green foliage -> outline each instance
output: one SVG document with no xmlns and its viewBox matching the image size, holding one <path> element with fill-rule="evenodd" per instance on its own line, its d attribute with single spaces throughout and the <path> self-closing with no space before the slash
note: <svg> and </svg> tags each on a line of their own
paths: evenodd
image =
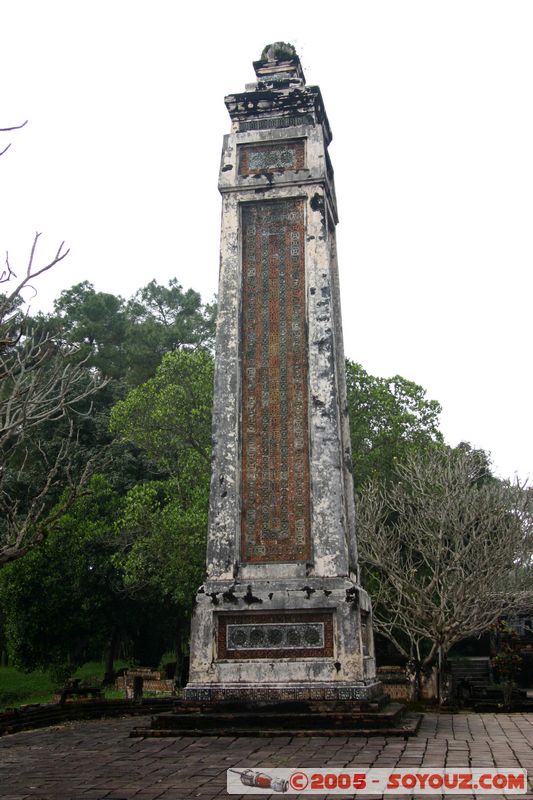
<svg viewBox="0 0 533 800">
<path fill-rule="evenodd" d="M 182 350 L 165 356 L 154 378 L 130 392 L 126 399 L 115 406 L 112 415 L 112 429 L 142 449 L 170 476 L 166 480 L 146 482 L 134 488 L 128 493 L 120 526 L 121 534 L 125 543 L 118 557 L 126 585 L 133 588 L 148 584 L 188 611 L 195 592 L 203 577 L 210 469 L 213 360 L 207 352 Z"/>
<path fill-rule="evenodd" d="M 48 673 L 43 671 L 35 671 L 31 673 L 24 673 L 14 667 L 0 667 L 0 709 L 27 703 L 41 703 L 50 702 L 54 686 L 54 682 Z"/>
<path fill-rule="evenodd" d="M 80 358 L 90 357 L 90 364 L 98 368 L 106 377 L 121 378 L 126 370 L 126 355 L 125 351 L 128 323 L 124 300 L 119 296 L 95 291 L 93 286 L 87 280 L 62 292 L 54 306 L 64 338 L 70 343 L 79 346 Z"/>
<path fill-rule="evenodd" d="M 519 675 L 522 667 L 522 656 L 509 645 L 505 645 L 502 649 L 492 660 L 492 665 L 497 671 L 500 682 L 515 682 Z"/>
<path fill-rule="evenodd" d="M 182 506 L 174 479 L 166 482 L 143 484 L 131 490 L 126 498 L 124 513 L 120 522 L 121 535 L 126 544 L 115 557 L 115 564 L 120 565 L 125 585 L 136 591 L 147 585 L 186 611 L 190 610 L 193 597 L 204 576 L 207 521 L 207 486 L 196 488 L 187 507 Z"/>
<path fill-rule="evenodd" d="M 111 427 L 113 432 L 120 435 L 143 450 L 163 469 L 178 480 L 180 496 L 186 498 L 193 490 L 198 481 L 209 480 L 213 378 L 213 358 L 208 352 L 180 350 L 165 356 L 154 378 L 129 393 L 126 399 L 116 404 L 111 415 Z"/>
<path fill-rule="evenodd" d="M 9 653 L 14 665 L 24 670 L 47 669 L 51 666 L 59 669 L 69 664 L 69 672 L 84 661 L 87 649 L 101 651 L 121 610 L 115 591 L 117 577 L 110 558 L 110 537 L 115 520 L 121 509 L 121 500 L 100 477 L 95 476 L 90 483 L 90 494 L 78 499 L 44 543 L 21 559 L 9 565 L 0 572 L 0 601 L 4 617 L 4 632 Z"/>
<path fill-rule="evenodd" d="M 438 428 L 438 418 L 442 408 L 437 401 L 426 399 L 426 392 L 421 386 L 398 375 L 388 379 L 373 376 L 366 372 L 361 365 L 346 360 L 347 395 L 352 449 L 353 472 L 356 488 L 360 487 L 370 478 L 378 477 L 387 480 L 393 475 L 396 462 L 403 462 L 408 454 L 441 444 L 444 440 Z"/>
<path fill-rule="evenodd" d="M 142 289 L 128 302 L 127 309 L 129 321 L 128 352 L 128 363 L 129 369 L 128 382 L 130 386 L 138 385 L 153 376 L 164 355 L 180 349 L 212 349 L 214 340 L 216 305 L 202 305 L 200 294 L 190 289 L 184 292 L 177 280 L 172 279 L 166 287 L 152 281 Z"/>
<path fill-rule="evenodd" d="M 66 341 L 80 346 L 80 357 L 90 356 L 90 362 L 106 376 L 111 377 L 128 387 L 136 386 L 153 376 L 164 354 L 182 348 L 211 348 L 213 340 L 216 309 L 214 305 L 203 305 L 199 294 L 190 289 L 185 292 L 174 278 L 166 287 L 152 281 L 126 302 L 122 297 L 96 291 L 90 282 L 85 281 L 63 292 L 55 304 L 55 313 Z"/>
</svg>

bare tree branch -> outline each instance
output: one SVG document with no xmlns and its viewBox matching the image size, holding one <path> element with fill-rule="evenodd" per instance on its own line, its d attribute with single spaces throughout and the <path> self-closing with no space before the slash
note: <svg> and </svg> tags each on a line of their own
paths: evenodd
<svg viewBox="0 0 533 800">
<path fill-rule="evenodd" d="M 54 257 L 43 265 L 37 264 L 37 250 L 40 234 L 36 233 L 23 277 L 18 281 L 7 256 L 5 270 L 0 276 L 0 284 L 9 285 L 15 279 L 15 286 L 0 297 L 0 510 L 0 565 L 20 557 L 44 539 L 55 526 L 62 515 L 84 491 L 94 467 L 94 458 L 88 459 L 74 480 L 74 466 L 78 460 L 79 444 L 75 435 L 74 417 L 88 417 L 92 412 L 92 398 L 107 382 L 80 357 L 77 349 L 66 345 L 52 332 L 39 330 L 29 325 L 23 294 L 33 281 L 65 258 L 69 251 L 61 244 Z M 50 441 L 44 442 L 43 433 L 62 420 L 68 420 L 68 431 L 50 452 Z M 20 489 L 29 468 L 36 477 L 29 494 L 21 502 Z M 61 500 L 51 509 L 60 494 Z"/>
<path fill-rule="evenodd" d="M 28 120 L 19 125 L 2 128 L 0 128 L 0 133 L 13 131 L 18 130 L 22 128 L 27 124 Z M 0 151 L 0 157 L 6 153 L 11 146 L 10 142 L 4 149 Z"/>
<path fill-rule="evenodd" d="M 533 536 L 533 498 L 531 490 L 519 484 L 512 485 L 481 474 L 469 453 L 441 449 L 423 455 L 411 456 L 404 465 L 398 467 L 398 482 L 386 486 L 374 481 L 367 486 L 358 501 L 359 542 L 361 562 L 367 574 L 366 583 L 373 599 L 375 630 L 387 637 L 405 657 L 418 660 L 420 669 L 431 667 L 439 651 L 443 657 L 457 641 L 484 632 L 503 615 L 533 605 L 533 585 L 531 579 L 531 560 Z"/>
<path fill-rule="evenodd" d="M 22 124 L 13 126 L 0 128 L 0 132 L 7 132 L 15 130 L 18 130 L 24 127 L 28 122 L 28 120 L 25 120 Z"/>
</svg>

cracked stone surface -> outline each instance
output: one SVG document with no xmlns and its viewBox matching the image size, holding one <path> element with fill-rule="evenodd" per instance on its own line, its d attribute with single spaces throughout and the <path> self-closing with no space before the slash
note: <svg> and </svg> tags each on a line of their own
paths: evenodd
<svg viewBox="0 0 533 800">
<path fill-rule="evenodd" d="M 326 767 L 435 767 L 452 766 L 523 767 L 533 776 L 533 714 L 500 715 L 466 713 L 455 715 L 426 714 L 417 736 L 406 741 L 398 738 L 318 737 L 233 738 L 227 737 L 129 739 L 129 731 L 136 726 L 149 726 L 149 718 L 130 718 L 69 723 L 56 727 L 20 733 L 0 738 L 0 797 L 4 800 L 133 800 L 173 800 L 226 798 L 226 770 L 230 767 Z M 363 795 L 368 800 L 376 795 Z"/>
</svg>

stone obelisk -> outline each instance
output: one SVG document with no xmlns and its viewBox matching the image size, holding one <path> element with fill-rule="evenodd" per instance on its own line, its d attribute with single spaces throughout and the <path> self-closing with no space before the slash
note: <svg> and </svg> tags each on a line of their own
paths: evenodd
<svg viewBox="0 0 533 800">
<path fill-rule="evenodd" d="M 214 442 L 207 554 L 207 577 L 196 598 L 192 626 L 190 677 L 184 696 L 191 700 L 370 700 L 382 694 L 375 670 L 370 599 L 359 583 L 335 233 L 337 212 L 332 165 L 328 154 L 331 132 L 319 87 L 307 86 L 295 48 L 280 43 L 266 47 L 261 60 L 253 63 L 258 82 L 246 86 L 245 92 L 224 98 L 231 120 L 231 132 L 224 137 L 219 182 L 222 199 L 221 247 L 213 427 Z"/>
</svg>

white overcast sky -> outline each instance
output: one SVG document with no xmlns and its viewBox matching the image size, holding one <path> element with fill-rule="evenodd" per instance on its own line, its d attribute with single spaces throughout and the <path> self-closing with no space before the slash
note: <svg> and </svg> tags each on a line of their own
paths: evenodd
<svg viewBox="0 0 533 800">
<path fill-rule="evenodd" d="M 0 127 L 30 119 L 22 132 L 1 135 L 0 144 L 13 143 L 0 162 L 0 251 L 9 249 L 13 267 L 23 268 L 35 230 L 43 232 L 40 255 L 44 261 L 63 238 L 72 249 L 68 259 L 42 282 L 34 307 L 48 309 L 61 290 L 87 278 L 100 290 L 128 296 L 154 278 L 163 283 L 174 276 L 209 300 L 217 290 L 220 210 L 217 182 L 222 135 L 230 129 L 223 95 L 240 91 L 254 78 L 252 65 L 266 43 L 282 39 L 296 44 L 309 83 L 321 86 L 334 137 L 330 152 L 335 170 L 340 220 L 338 235 L 346 354 L 373 374 L 388 377 L 398 373 L 420 384 L 443 405 L 442 430 L 450 445 L 465 440 L 491 451 L 497 473 L 505 477 L 533 475 L 531 309 L 533 298 L 533 2 L 526 0 L 356 0 L 349 2 L 198 2 L 114 0 L 3 0 L 0 18 Z"/>
</svg>

